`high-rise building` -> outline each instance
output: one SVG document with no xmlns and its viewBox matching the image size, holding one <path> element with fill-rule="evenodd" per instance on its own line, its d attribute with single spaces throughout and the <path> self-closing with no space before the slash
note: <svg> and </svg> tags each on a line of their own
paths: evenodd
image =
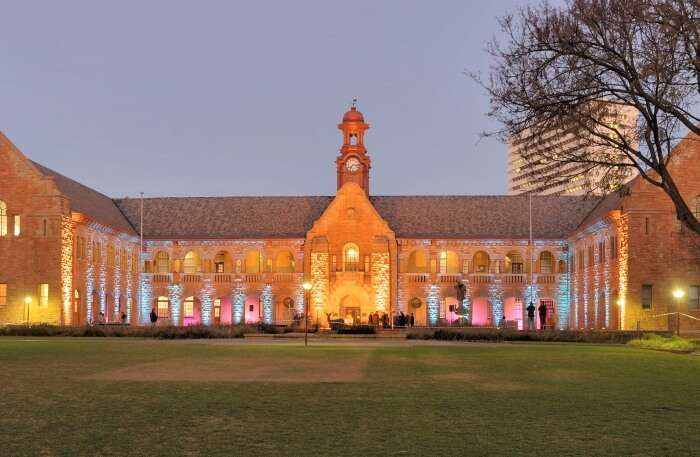
<svg viewBox="0 0 700 457">
<path fill-rule="evenodd" d="M 541 132 L 528 129 L 510 139 L 508 147 L 508 195 L 515 195 L 529 193 L 544 195 L 581 195 L 591 192 L 595 194 L 607 193 L 611 186 L 601 182 L 607 170 L 600 167 L 592 167 L 591 163 L 576 160 L 586 155 L 618 155 L 623 161 L 623 154 L 611 147 L 599 145 L 592 146 L 591 138 L 582 138 L 575 129 L 563 127 Z M 631 108 L 621 110 L 613 107 L 608 117 L 609 122 L 628 137 L 632 138 L 630 127 L 634 126 L 636 111 Z M 632 168 L 614 170 L 616 175 L 612 182 L 623 184 L 636 175 Z"/>
</svg>

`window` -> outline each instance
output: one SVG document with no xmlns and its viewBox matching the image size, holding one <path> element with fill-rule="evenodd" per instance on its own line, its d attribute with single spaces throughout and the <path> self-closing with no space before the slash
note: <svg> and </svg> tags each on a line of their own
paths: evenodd
<svg viewBox="0 0 700 457">
<path fill-rule="evenodd" d="M 641 305 L 642 309 L 651 309 L 652 305 L 652 295 L 653 289 L 652 285 L 644 284 L 646 285 L 642 285 L 642 298 Z"/>
<path fill-rule="evenodd" d="M 255 250 L 247 252 L 245 259 L 245 273 L 261 273 L 262 269 L 263 262 L 262 255 L 259 251 Z"/>
<path fill-rule="evenodd" d="M 183 313 L 184 318 L 194 318 L 194 297 L 187 297 L 184 302 Z"/>
<path fill-rule="evenodd" d="M 14 236 L 16 237 L 20 236 L 21 232 L 21 216 L 19 215 L 15 215 L 14 218 L 14 223 L 13 228 Z"/>
<path fill-rule="evenodd" d="M 552 274 L 553 270 L 554 258 L 552 253 L 548 251 L 543 251 L 540 255 L 540 274 Z"/>
<path fill-rule="evenodd" d="M 615 236 L 611 236 L 609 242 L 610 259 L 616 259 L 617 257 L 617 240 Z"/>
<path fill-rule="evenodd" d="M 646 218 L 645 216 L 644 227 L 644 231 L 648 236 L 650 229 L 650 223 L 648 215 Z"/>
<path fill-rule="evenodd" d="M 7 304 L 7 284 L 3 283 L 0 283 L 0 307 L 5 307 Z"/>
<path fill-rule="evenodd" d="M 0 236 L 6 236 L 7 234 L 7 207 L 4 201 L 0 200 Z"/>
<path fill-rule="evenodd" d="M 487 273 L 489 269 L 489 265 L 490 261 L 489 257 L 487 253 L 483 251 L 479 251 L 474 254 L 473 259 L 473 267 L 475 272 L 480 273 Z"/>
<path fill-rule="evenodd" d="M 295 260 L 292 252 L 288 251 L 282 251 L 277 254 L 275 262 L 275 271 L 282 273 L 293 273 L 295 270 Z"/>
<path fill-rule="evenodd" d="M 221 299 L 218 298 L 214 300 L 214 306 L 213 311 L 214 319 L 219 320 L 221 316 Z"/>
<path fill-rule="evenodd" d="M 606 262 L 605 249 L 605 241 L 603 240 L 599 242 L 599 263 L 603 264 L 604 263 Z"/>
<path fill-rule="evenodd" d="M 505 267 L 507 273 L 518 274 L 523 274 L 524 270 L 524 264 L 522 255 L 516 251 L 512 251 L 507 254 L 505 259 L 506 263 Z"/>
<path fill-rule="evenodd" d="M 359 267 L 359 248 L 354 243 L 350 243 L 345 246 L 344 251 L 344 271 L 358 271 Z"/>
<path fill-rule="evenodd" d="M 571 263 L 571 269 L 572 273 L 575 273 L 576 271 L 576 259 L 575 254 L 572 253 L 570 261 Z"/>
<path fill-rule="evenodd" d="M 214 272 L 217 273 L 224 273 L 225 271 L 225 254 L 221 252 L 215 256 L 214 263 L 214 268 L 215 266 Z"/>
<path fill-rule="evenodd" d="M 695 197 L 690 208 L 693 215 L 696 219 L 700 221 L 700 195 Z"/>
<path fill-rule="evenodd" d="M 157 316 L 160 318 L 169 318 L 169 302 L 168 297 L 164 296 L 159 296 L 157 300 Z"/>
<path fill-rule="evenodd" d="M 186 255 L 184 261 L 184 266 L 183 273 L 188 274 L 198 273 L 200 270 L 200 259 L 198 253 L 194 251 L 189 251 Z"/>
<path fill-rule="evenodd" d="M 159 251 L 156 255 L 156 265 L 155 272 L 163 274 L 169 273 L 169 254 L 165 251 Z"/>
<path fill-rule="evenodd" d="M 46 307 L 48 306 L 49 294 L 49 284 L 45 283 L 43 283 L 39 285 L 39 305 L 42 307 Z"/>
<path fill-rule="evenodd" d="M 594 252 L 594 246 L 592 245 L 588 247 L 588 266 L 593 266 L 594 264 L 595 255 Z"/>
<path fill-rule="evenodd" d="M 688 309 L 692 310 L 696 310 L 700 309 L 700 286 L 696 285 L 689 287 L 688 300 Z M 0 299 L 1 301 L 1 296 Z"/>
<path fill-rule="evenodd" d="M 427 271 L 427 263 L 425 254 L 423 250 L 418 249 L 413 251 L 409 254 L 408 258 L 407 273 L 423 273 Z"/>
<path fill-rule="evenodd" d="M 114 266 L 114 249 L 111 245 L 107 245 L 107 265 L 111 267 Z"/>
<path fill-rule="evenodd" d="M 100 264 L 101 262 L 101 246 L 99 242 L 93 241 L 92 253 L 93 259 L 93 263 L 96 264 Z"/>
<path fill-rule="evenodd" d="M 455 274 L 459 273 L 459 261 L 458 257 L 456 253 L 452 251 L 442 251 L 439 258 L 440 262 L 440 273 L 445 274 Z"/>
<path fill-rule="evenodd" d="M 584 269 L 584 252 L 583 250 L 579 250 L 578 257 L 578 261 L 579 271 L 583 271 Z"/>
<path fill-rule="evenodd" d="M 43 235 L 45 238 L 48 234 L 48 223 L 47 219 L 43 219 Z"/>
</svg>

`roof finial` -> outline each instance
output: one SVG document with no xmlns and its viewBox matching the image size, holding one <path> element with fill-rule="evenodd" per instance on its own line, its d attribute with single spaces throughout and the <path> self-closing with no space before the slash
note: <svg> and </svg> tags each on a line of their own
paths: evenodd
<svg viewBox="0 0 700 457">
<path fill-rule="evenodd" d="M 352 101 L 352 103 L 351 107 L 353 110 L 356 109 L 357 97 L 354 97 Z"/>
</svg>

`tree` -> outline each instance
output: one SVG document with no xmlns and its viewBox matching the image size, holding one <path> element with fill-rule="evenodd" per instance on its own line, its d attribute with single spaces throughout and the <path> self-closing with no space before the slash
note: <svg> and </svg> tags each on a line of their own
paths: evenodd
<svg viewBox="0 0 700 457">
<path fill-rule="evenodd" d="M 529 141 L 543 141 L 546 132 L 557 131 L 575 136 L 581 146 L 568 152 L 540 150 L 526 160 L 579 164 L 577 175 L 595 174 L 601 178 L 592 185 L 605 192 L 621 187 L 625 178 L 634 169 L 647 181 L 664 191 L 672 200 L 679 220 L 696 233 L 700 233 L 700 223 L 681 194 L 667 166 L 672 149 L 690 132 L 700 136 L 700 0 L 568 0 L 564 6 L 556 7 L 546 3 L 524 8 L 499 20 L 506 39 L 502 42 L 495 40 L 489 43 L 488 51 L 495 60 L 488 81 L 475 77 L 487 90 L 491 101 L 490 115 L 501 121 L 504 127 L 497 133 L 504 138 L 529 137 Z"/>
</svg>

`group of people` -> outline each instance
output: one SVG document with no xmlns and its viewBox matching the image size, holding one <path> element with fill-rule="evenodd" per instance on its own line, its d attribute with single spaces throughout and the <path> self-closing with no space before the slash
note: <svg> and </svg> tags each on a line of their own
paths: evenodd
<svg viewBox="0 0 700 457">
<path fill-rule="evenodd" d="M 400 327 L 415 327 L 415 318 L 413 312 L 408 315 L 401 311 L 394 315 L 394 325 Z"/>
<path fill-rule="evenodd" d="M 107 322 L 106 316 L 104 312 L 99 312 L 98 317 L 96 321 L 94 321 L 95 324 L 102 325 L 106 324 Z M 127 323 L 127 316 L 125 312 L 122 312 L 120 317 L 120 321 L 123 325 Z"/>
<path fill-rule="evenodd" d="M 532 301 L 531 301 L 526 309 L 527 313 L 528 321 L 528 330 L 536 330 L 535 319 L 536 310 L 539 316 L 540 330 L 544 330 L 547 329 L 548 324 L 547 320 L 548 316 L 548 311 L 547 306 L 542 301 L 537 309 Z M 554 329 L 557 325 L 556 320 L 556 312 L 551 315 L 549 325 Z"/>
</svg>

